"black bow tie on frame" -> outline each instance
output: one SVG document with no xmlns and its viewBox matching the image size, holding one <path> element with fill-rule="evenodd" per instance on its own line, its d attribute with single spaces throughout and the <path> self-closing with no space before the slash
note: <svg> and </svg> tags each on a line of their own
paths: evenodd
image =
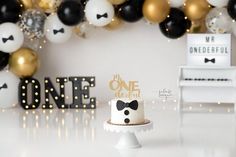
<svg viewBox="0 0 236 157">
<path fill-rule="evenodd" d="M 64 28 L 60 28 L 62 29 L 56 30 L 54 28 L 53 32 L 56 36 L 57 33 L 64 33 L 65 32 Z"/>
<path fill-rule="evenodd" d="M 9 40 L 12 40 L 13 42 L 14 38 L 12 35 L 7 38 L 2 38 L 3 43 L 5 43 Z"/>
<path fill-rule="evenodd" d="M 6 90 L 8 87 L 6 83 L 4 84 L 0 87 L 0 90 L 5 88 Z"/>
<path fill-rule="evenodd" d="M 211 59 L 205 58 L 204 61 L 206 63 L 210 62 L 215 63 L 215 58 Z"/>
<path fill-rule="evenodd" d="M 103 17 L 106 18 L 108 18 L 108 14 L 106 13 L 102 14 L 101 16 L 101 14 L 97 14 L 97 19 L 99 19 Z"/>
<path fill-rule="evenodd" d="M 137 110 L 138 108 L 138 102 L 139 101 L 135 100 L 129 103 L 126 103 L 120 100 L 118 100 L 116 104 L 117 110 L 120 111 L 124 109 L 125 108 L 130 108 L 134 110 Z"/>
</svg>

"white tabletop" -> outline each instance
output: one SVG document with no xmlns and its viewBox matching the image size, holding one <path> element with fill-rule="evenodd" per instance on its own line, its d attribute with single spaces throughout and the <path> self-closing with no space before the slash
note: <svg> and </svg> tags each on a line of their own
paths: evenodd
<svg viewBox="0 0 236 157">
<path fill-rule="evenodd" d="M 55 110 L 43 112 L 42 110 L 30 111 L 27 112 L 20 108 L 5 110 L 0 110 L 0 157 L 50 157 L 54 156 L 59 157 L 97 157 L 116 157 L 123 156 L 124 152 L 113 148 L 119 137 L 117 133 L 108 132 L 103 129 L 103 122 L 109 118 L 110 111 L 108 105 L 99 105 L 96 110 L 89 110 L 85 111 L 81 110 Z M 143 133 L 137 133 L 136 135 L 143 147 L 134 151 L 125 152 L 131 156 L 142 157 L 146 156 L 153 157 L 236 157 L 236 124 L 232 106 L 228 105 L 223 105 L 207 106 L 198 104 L 185 106 L 186 110 L 180 116 L 176 110 L 176 104 L 172 103 L 151 103 L 146 105 L 146 118 L 153 121 L 154 127 L 152 131 Z"/>
</svg>

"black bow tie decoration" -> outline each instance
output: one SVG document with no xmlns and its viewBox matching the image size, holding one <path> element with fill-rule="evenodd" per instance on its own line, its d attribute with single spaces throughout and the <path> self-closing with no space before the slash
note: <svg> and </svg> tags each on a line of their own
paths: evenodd
<svg viewBox="0 0 236 157">
<path fill-rule="evenodd" d="M 138 108 L 138 102 L 139 101 L 135 100 L 129 103 L 126 103 L 120 100 L 118 100 L 116 104 L 117 110 L 120 111 L 124 109 L 125 108 L 130 108 L 134 110 L 137 110 Z"/>
<path fill-rule="evenodd" d="M 10 36 L 7 38 L 2 38 L 3 43 L 5 43 L 9 40 L 12 40 L 13 42 L 14 38 L 12 34 L 11 36 Z"/>
<path fill-rule="evenodd" d="M 0 90 L 5 88 L 6 90 L 8 87 L 6 83 L 4 84 L 0 87 Z"/>
<path fill-rule="evenodd" d="M 108 14 L 106 13 L 102 14 L 101 16 L 101 14 L 97 14 L 97 19 L 99 19 L 103 17 L 104 18 L 108 18 Z"/>
<path fill-rule="evenodd" d="M 53 32 L 56 36 L 57 33 L 64 33 L 65 32 L 64 28 L 60 28 L 62 29 L 56 30 L 54 28 Z"/>
<path fill-rule="evenodd" d="M 205 58 L 204 61 L 206 63 L 210 62 L 215 63 L 216 62 L 215 58 L 211 59 Z"/>
</svg>

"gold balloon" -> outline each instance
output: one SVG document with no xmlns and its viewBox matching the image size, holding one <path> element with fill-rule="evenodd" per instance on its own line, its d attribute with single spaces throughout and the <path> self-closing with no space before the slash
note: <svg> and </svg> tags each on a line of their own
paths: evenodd
<svg viewBox="0 0 236 157">
<path fill-rule="evenodd" d="M 39 62 L 38 55 L 32 50 L 28 48 L 22 48 L 11 54 L 9 61 L 10 72 L 11 71 L 15 74 L 20 77 L 29 77 L 34 75 L 38 69 L 39 67 Z"/>
<path fill-rule="evenodd" d="M 63 0 L 35 0 L 35 2 L 34 2 L 36 6 L 40 8 L 46 12 L 51 13 L 51 12 L 55 12 L 58 7 L 62 1 Z"/>
<path fill-rule="evenodd" d="M 184 5 L 184 11 L 187 17 L 192 21 L 194 21 L 202 19 L 206 16 L 211 8 L 210 4 L 206 1 L 208 0 L 186 0 L 185 4 Z"/>
<path fill-rule="evenodd" d="M 198 21 L 193 21 L 191 22 L 191 26 L 188 31 L 188 33 L 205 33 L 207 30 L 206 23 L 205 25 L 205 20 L 200 20 Z"/>
<path fill-rule="evenodd" d="M 154 23 L 160 23 L 165 20 L 168 15 L 170 11 L 170 6 L 167 0 L 145 0 L 144 4 L 143 5 L 143 14 L 144 16 L 149 22 Z"/>
<path fill-rule="evenodd" d="M 127 0 L 109 0 L 111 4 L 112 3 L 114 5 L 118 5 L 123 3 Z"/>
<path fill-rule="evenodd" d="M 120 27 L 122 24 L 123 23 L 121 19 L 120 19 L 116 16 L 115 15 L 112 19 L 112 20 L 109 24 L 104 27 L 105 28 L 108 30 L 114 30 L 120 28 Z"/>
<path fill-rule="evenodd" d="M 21 0 L 19 1 L 23 4 L 24 8 L 25 9 L 29 9 L 33 8 L 33 4 L 32 0 Z"/>
</svg>

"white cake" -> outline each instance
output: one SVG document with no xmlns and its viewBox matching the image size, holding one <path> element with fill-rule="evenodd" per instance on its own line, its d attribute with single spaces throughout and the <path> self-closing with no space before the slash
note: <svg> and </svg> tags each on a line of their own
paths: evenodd
<svg viewBox="0 0 236 157">
<path fill-rule="evenodd" d="M 114 99 L 112 100 L 111 101 L 111 122 L 112 124 L 129 125 L 138 124 L 142 124 L 145 122 L 144 115 L 144 101 L 142 100 L 138 100 L 132 99 L 134 100 L 126 99 Z"/>
</svg>

